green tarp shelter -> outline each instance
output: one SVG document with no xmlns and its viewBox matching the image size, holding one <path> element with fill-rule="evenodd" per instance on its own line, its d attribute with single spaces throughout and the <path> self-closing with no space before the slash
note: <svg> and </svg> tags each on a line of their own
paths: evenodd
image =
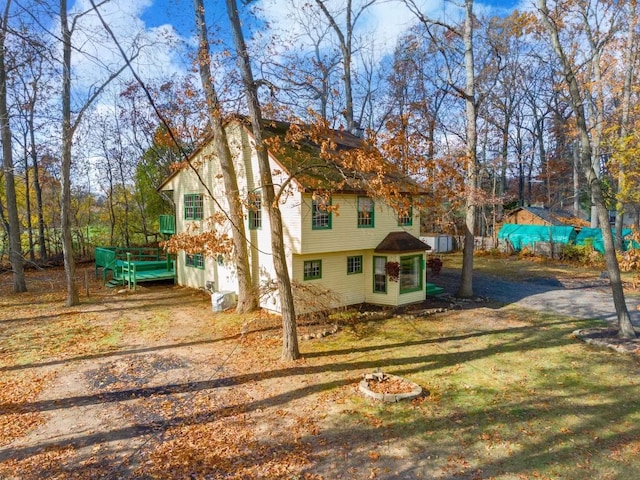
<svg viewBox="0 0 640 480">
<path fill-rule="evenodd" d="M 551 226 L 533 225 L 511 224 L 503 224 L 498 234 L 498 240 L 509 243 L 515 251 L 520 251 L 524 247 L 534 249 L 536 243 L 541 242 L 559 244 L 565 244 L 574 243 L 577 235 L 575 229 L 571 226 Z"/>
<path fill-rule="evenodd" d="M 591 244 L 597 251 L 604 254 L 604 245 L 602 236 L 602 232 L 600 228 L 582 228 L 576 239 L 576 244 L 579 245 Z M 631 235 L 632 231 L 631 229 L 623 229 L 622 232 L 623 239 Z M 623 250 L 627 250 L 629 246 L 629 241 L 626 239 L 623 243 Z M 615 233 L 612 229 L 612 232 L 615 237 Z"/>
</svg>

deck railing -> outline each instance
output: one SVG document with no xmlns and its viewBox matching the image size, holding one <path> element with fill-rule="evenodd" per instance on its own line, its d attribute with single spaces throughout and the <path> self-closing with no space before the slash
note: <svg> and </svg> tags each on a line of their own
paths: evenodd
<svg viewBox="0 0 640 480">
<path fill-rule="evenodd" d="M 140 262 L 164 262 L 161 258 L 164 253 L 162 249 L 155 247 L 114 247 L 109 246 L 105 247 L 96 247 L 94 251 L 95 259 L 95 273 L 97 278 L 100 269 L 102 269 L 103 284 L 107 281 L 108 272 L 110 271 L 114 277 L 121 278 L 122 272 L 122 265 L 125 260 Z M 168 270 L 171 260 L 167 254 L 166 263 Z"/>
</svg>

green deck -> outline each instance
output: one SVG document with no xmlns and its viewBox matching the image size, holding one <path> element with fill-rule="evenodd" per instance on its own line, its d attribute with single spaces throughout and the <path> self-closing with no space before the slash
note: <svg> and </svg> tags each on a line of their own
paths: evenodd
<svg viewBox="0 0 640 480">
<path fill-rule="evenodd" d="M 96 247 L 95 252 L 95 268 L 97 277 L 100 268 L 102 271 L 103 283 L 109 287 L 125 285 L 129 288 L 136 288 L 137 283 L 151 281 L 176 279 L 176 273 L 175 262 L 169 257 L 160 260 L 160 249 L 131 249 L 132 251 L 110 247 Z M 111 278 L 107 283 L 108 272 L 111 272 Z"/>
</svg>

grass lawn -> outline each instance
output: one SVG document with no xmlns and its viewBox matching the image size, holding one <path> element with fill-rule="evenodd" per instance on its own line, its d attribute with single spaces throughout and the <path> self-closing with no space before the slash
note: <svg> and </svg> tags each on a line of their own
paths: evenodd
<svg viewBox="0 0 640 480">
<path fill-rule="evenodd" d="M 48 281 L 32 281 L 32 292 L 16 297 L 0 291 L 0 478 L 117 478 L 450 479 L 623 479 L 640 478 L 640 394 L 638 357 L 592 348 L 572 338 L 571 331 L 596 322 L 540 314 L 511 307 L 493 308 L 483 305 L 425 316 L 343 321 L 339 333 L 300 343 L 304 359 L 291 363 L 281 363 L 278 318 L 263 314 L 252 317 L 212 313 L 206 296 L 184 289 L 163 286 L 144 288 L 132 295 L 117 295 L 93 285 L 92 296 L 75 309 L 61 307 L 63 296 Z M 378 369 L 404 377 L 423 386 L 429 394 L 410 402 L 384 405 L 365 398 L 356 389 L 362 374 Z"/>
</svg>

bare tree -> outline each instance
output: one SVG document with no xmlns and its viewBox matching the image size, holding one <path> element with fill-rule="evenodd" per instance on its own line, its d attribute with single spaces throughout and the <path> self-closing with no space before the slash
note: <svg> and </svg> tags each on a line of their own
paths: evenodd
<svg viewBox="0 0 640 480">
<path fill-rule="evenodd" d="M 238 301 L 236 311 L 241 314 L 255 309 L 258 305 L 257 290 L 253 288 L 249 262 L 248 245 L 243 218 L 242 204 L 234 165 L 223 123 L 222 110 L 211 74 L 211 60 L 203 0 L 194 0 L 194 5 L 199 44 L 198 51 L 198 64 L 201 80 L 207 103 L 207 108 L 213 136 L 214 149 L 221 169 L 229 211 L 229 216 L 232 227 L 232 235 L 235 253 L 235 261 L 238 279 Z"/>
<path fill-rule="evenodd" d="M 270 91 L 280 107 L 295 112 L 301 119 L 307 114 L 307 110 L 311 107 L 324 119 L 332 122 L 336 121 L 342 98 L 336 88 L 336 75 L 339 75 L 338 67 L 341 61 L 340 51 L 330 44 L 331 28 L 324 20 L 324 14 L 316 10 L 311 3 L 291 2 L 287 13 L 302 31 L 299 35 L 294 36 L 291 42 L 297 46 L 278 55 L 268 55 L 261 60 L 271 82 L 278 86 Z"/>
<path fill-rule="evenodd" d="M 315 0 L 316 4 L 324 14 L 336 35 L 342 57 L 343 69 L 343 81 L 345 93 L 345 102 L 344 115 L 346 122 L 347 131 L 354 132 L 357 120 L 354 117 L 353 84 L 353 76 L 352 67 L 354 48 L 354 31 L 358 21 L 361 16 L 376 0 L 369 0 L 354 9 L 353 0 L 347 0 L 344 9 L 345 20 L 344 21 L 344 27 L 340 27 L 337 17 L 337 13 L 332 13 L 328 8 L 325 0 Z"/>
<path fill-rule="evenodd" d="M 466 190 L 463 258 L 461 282 L 456 296 L 463 297 L 473 297 L 473 256 L 475 239 L 476 219 L 478 200 L 477 120 L 478 116 L 478 100 L 476 92 L 476 80 L 474 46 L 474 35 L 476 19 L 473 12 L 474 0 L 464 0 L 464 20 L 461 28 L 428 18 L 423 13 L 412 0 L 405 0 L 405 3 L 426 28 L 428 33 L 433 26 L 444 28 L 447 33 L 462 40 L 464 72 L 465 83 L 463 87 L 455 84 L 451 77 L 449 86 L 464 100 L 465 106 L 466 133 L 465 140 L 465 159 L 466 163 L 465 174 Z M 444 46 L 442 41 L 439 49 L 440 53 L 445 56 Z"/>
<path fill-rule="evenodd" d="M 551 14 L 547 5 L 547 0 L 538 0 L 538 7 L 541 21 L 550 38 L 551 45 L 557 56 L 562 72 L 563 79 L 569 94 L 568 99 L 575 117 L 580 146 L 580 165 L 586 177 L 587 181 L 600 224 L 605 248 L 605 256 L 619 328 L 619 336 L 625 338 L 635 338 L 636 336 L 627 308 L 612 233 L 609 227 L 608 211 L 606 207 L 601 180 L 594 169 L 592 140 L 585 110 L 586 97 L 583 88 L 579 83 L 577 68 L 568 55 L 560 39 L 560 27 L 557 22 L 561 19 Z"/>
<path fill-rule="evenodd" d="M 47 72 L 45 59 L 34 52 L 27 65 L 29 74 L 19 76 L 18 80 L 22 85 L 23 104 L 26 108 L 21 112 L 24 118 L 25 130 L 28 137 L 23 147 L 29 154 L 31 162 L 33 187 L 35 192 L 38 235 L 39 258 L 43 260 L 47 258 L 47 252 L 45 238 L 45 226 L 43 208 L 42 188 L 40 178 L 40 166 L 39 149 L 36 139 L 37 129 L 36 114 L 38 106 L 46 95 L 48 90 L 47 81 L 49 80 Z"/>
<path fill-rule="evenodd" d="M 75 274 L 75 263 L 73 245 L 71 198 L 71 181 L 72 147 L 74 135 L 84 115 L 88 109 L 102 93 L 109 83 L 117 77 L 126 67 L 125 65 L 110 73 L 106 79 L 94 89 L 72 117 L 71 99 L 72 79 L 72 67 L 71 58 L 73 49 L 72 36 L 78 24 L 79 19 L 89 12 L 80 12 L 69 19 L 67 0 L 60 0 L 59 10 L 62 50 L 62 126 L 61 185 L 62 189 L 60 202 L 61 210 L 61 230 L 67 292 L 66 306 L 72 306 L 79 303 L 79 297 Z M 97 8 L 93 4 L 93 9 Z"/>
<path fill-rule="evenodd" d="M 265 202 L 269 216 L 271 234 L 272 252 L 280 300 L 283 325 L 283 339 L 282 360 L 294 360 L 300 357 L 296 328 L 296 320 L 293 295 L 289 273 L 286 262 L 282 218 L 275 192 L 267 149 L 263 137 L 262 113 L 258 97 L 258 88 L 254 78 L 239 16 L 236 0 L 226 0 L 227 11 L 231 25 L 240 70 L 247 100 L 250 119 L 254 136 Z"/>
<path fill-rule="evenodd" d="M 3 166 L 6 191 L 6 205 L 8 220 L 10 261 L 13 273 L 13 289 L 14 293 L 25 292 L 27 288 L 24 273 L 24 267 L 21 244 L 21 228 L 18 213 L 15 183 L 13 155 L 12 136 L 7 100 L 7 88 L 9 69 L 5 56 L 7 49 L 7 38 L 9 31 L 9 22 L 11 11 L 11 0 L 7 0 L 0 22 L 0 138 L 2 143 Z"/>
</svg>

